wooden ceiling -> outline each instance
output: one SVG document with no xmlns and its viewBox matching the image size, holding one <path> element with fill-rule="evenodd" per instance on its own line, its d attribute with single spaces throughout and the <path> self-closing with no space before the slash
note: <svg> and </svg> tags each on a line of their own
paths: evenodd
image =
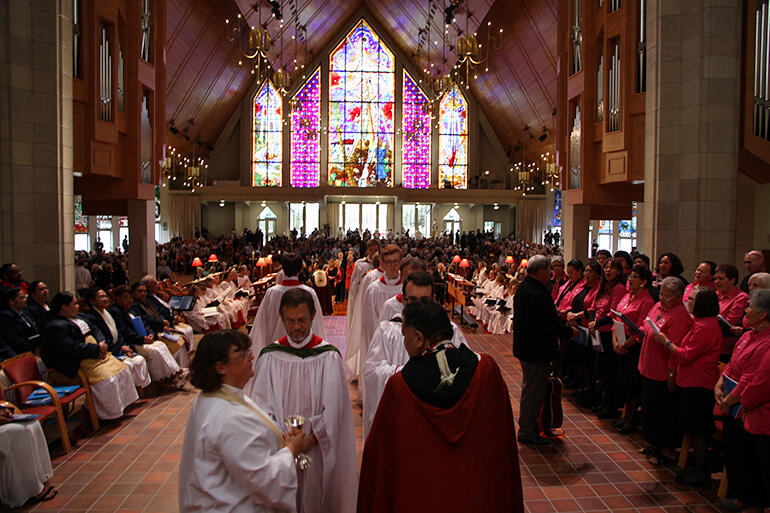
<svg viewBox="0 0 770 513">
<path fill-rule="evenodd" d="M 487 22 L 491 21 L 493 30 L 504 29 L 502 49 L 492 52 L 488 63 L 489 71 L 480 75 L 471 88 L 504 147 L 511 150 L 524 146 L 529 157 L 552 148 L 556 84 L 556 0 L 462 0 L 455 11 L 456 25 L 449 28 L 449 40 L 454 40 L 457 31 L 465 31 L 468 14 L 468 32 L 479 30 L 479 41 L 484 41 Z M 260 15 L 254 8 L 256 0 L 168 0 L 167 55 L 167 123 L 173 122 L 178 134 L 167 133 L 167 141 L 189 155 L 193 143 L 185 140 L 184 134 L 194 141 L 197 136 L 205 145 L 195 152 L 208 153 L 205 144 L 214 144 L 254 79 L 249 69 L 237 63 L 242 59 L 236 45 L 226 42 L 224 19 L 233 19 L 239 11 L 251 25 L 257 25 Z M 273 65 L 281 55 L 282 65 L 290 69 L 294 55 L 292 38 L 298 13 L 299 25 L 303 26 L 309 53 L 317 56 L 364 5 L 390 34 L 405 55 L 414 57 L 417 51 L 419 30 L 428 25 L 431 0 L 283 0 L 284 26 L 271 17 L 268 1 L 259 0 L 261 19 L 274 39 Z M 430 39 L 438 39 L 444 29 L 443 9 L 450 4 L 449 0 L 435 0 Z M 521 149 L 511 154 L 512 162 L 521 160 Z M 544 143 L 538 140 L 544 129 L 548 135 Z M 285 51 L 279 52 L 282 38 Z"/>
</svg>

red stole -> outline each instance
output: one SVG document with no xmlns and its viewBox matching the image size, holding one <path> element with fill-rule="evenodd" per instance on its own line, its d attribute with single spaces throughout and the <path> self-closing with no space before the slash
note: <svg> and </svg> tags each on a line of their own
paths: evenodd
<svg viewBox="0 0 770 513">
<path fill-rule="evenodd" d="M 323 340 L 323 339 L 314 334 L 313 334 L 310 340 L 303 348 L 311 349 L 319 345 Z M 280 345 L 287 347 L 293 347 L 288 340 L 288 336 L 284 336 L 277 341 Z"/>
<path fill-rule="evenodd" d="M 287 286 L 297 286 L 301 285 L 301 281 L 294 279 L 285 279 L 281 281 L 280 285 Z"/>
</svg>

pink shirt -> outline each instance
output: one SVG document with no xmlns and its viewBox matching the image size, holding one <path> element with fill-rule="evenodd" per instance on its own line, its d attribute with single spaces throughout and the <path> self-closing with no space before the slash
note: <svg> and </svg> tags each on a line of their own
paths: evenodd
<svg viewBox="0 0 770 513">
<path fill-rule="evenodd" d="M 615 310 L 623 314 L 638 327 L 642 328 L 641 324 L 643 323 L 648 313 L 655 304 L 654 300 L 647 289 L 642 289 L 633 294 L 630 292 L 626 293 L 617 306 Z M 628 326 L 625 326 L 626 337 L 629 337 L 633 335 Z M 613 318 L 617 317 L 612 314 Z"/>
<path fill-rule="evenodd" d="M 558 302 L 556 304 L 556 309 L 563 312 L 567 311 L 571 311 L 572 300 L 582 289 L 585 284 L 585 280 L 582 278 L 576 283 L 568 281 L 561 286 L 557 298 Z"/>
<path fill-rule="evenodd" d="M 716 290 L 716 287 L 713 280 L 704 283 L 700 283 L 692 282 L 687 285 L 684 292 L 683 297 L 683 302 L 687 302 L 693 291 L 697 287 L 707 287 Z"/>
<path fill-rule="evenodd" d="M 718 293 L 720 313 L 732 326 L 742 326 L 742 319 L 750 297 L 736 286 L 731 291 L 726 294 Z M 724 355 L 731 353 L 738 338 L 731 336 L 723 336 L 721 351 Z"/>
<path fill-rule="evenodd" d="M 716 317 L 695 318 L 690 329 L 682 341 L 681 345 L 675 348 L 673 360 L 677 366 L 676 384 L 681 387 L 696 387 L 712 389 L 718 380 L 719 374 L 719 359 L 722 336 L 720 324 Z"/>
<path fill-rule="evenodd" d="M 741 395 L 741 402 L 747 411 L 744 418 L 744 428 L 750 433 L 757 435 L 770 435 L 770 351 L 766 351 L 758 367 L 751 380 L 744 389 Z"/>
<path fill-rule="evenodd" d="M 733 380 L 738 382 L 738 384 L 731 394 L 740 400 L 743 391 L 752 378 L 758 367 L 765 353 L 770 347 L 770 329 L 765 329 L 762 333 L 757 333 L 754 329 L 743 334 L 735 345 L 731 358 L 724 371 L 724 374 Z"/>
<path fill-rule="evenodd" d="M 602 295 L 597 295 L 590 309 L 596 313 L 595 319 L 598 321 L 610 315 L 610 310 L 615 309 L 626 293 L 625 285 L 621 282 L 619 282 L 612 287 L 609 291 Z M 612 329 L 612 324 L 607 324 L 596 329 L 601 332 L 610 332 Z"/>
<path fill-rule="evenodd" d="M 639 367 L 640 374 L 652 380 L 663 381 L 667 379 L 668 368 L 674 368 L 670 351 L 661 344 L 655 341 L 653 331 L 647 322 L 643 322 L 641 327 L 645 334 L 642 345 L 639 362 Z M 667 310 L 663 311 L 661 304 L 657 302 L 647 315 L 658 327 L 674 345 L 680 346 L 683 338 L 688 332 L 692 324 L 692 320 L 685 306 L 681 303 Z"/>
</svg>

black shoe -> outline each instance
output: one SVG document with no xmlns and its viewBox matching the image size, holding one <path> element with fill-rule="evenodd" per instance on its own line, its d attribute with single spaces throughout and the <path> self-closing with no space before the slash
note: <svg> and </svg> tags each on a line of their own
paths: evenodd
<svg viewBox="0 0 770 513">
<path fill-rule="evenodd" d="M 547 439 L 540 436 L 537 436 L 532 438 L 528 438 L 518 437 L 518 443 L 526 445 L 538 446 L 542 446 L 551 445 L 551 440 Z"/>
<path fill-rule="evenodd" d="M 617 410 L 618 409 L 610 408 L 603 408 L 603 409 L 599 411 L 597 415 L 599 419 L 608 419 L 617 418 L 619 414 Z"/>
</svg>

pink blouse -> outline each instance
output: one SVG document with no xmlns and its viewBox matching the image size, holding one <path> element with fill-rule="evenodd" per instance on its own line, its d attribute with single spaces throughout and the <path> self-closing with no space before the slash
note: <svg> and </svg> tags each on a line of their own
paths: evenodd
<svg viewBox="0 0 770 513">
<path fill-rule="evenodd" d="M 740 400 L 741 395 L 746 386 L 751 380 L 758 367 L 765 353 L 770 347 L 770 329 L 766 329 L 760 333 L 753 330 L 747 332 L 742 335 L 734 347 L 732 356 L 723 373 L 733 380 L 738 382 L 738 384 L 731 394 Z"/>
<path fill-rule="evenodd" d="M 595 319 L 599 320 L 610 315 L 610 310 L 615 309 L 626 293 L 625 285 L 621 282 L 614 285 L 610 290 L 601 295 L 597 295 L 591 306 L 590 310 L 595 312 Z M 607 324 L 597 328 L 597 331 L 604 332 L 608 332 L 612 331 L 612 324 Z"/>
<path fill-rule="evenodd" d="M 718 293 L 720 313 L 732 326 L 742 326 L 742 319 L 750 297 L 738 287 L 734 287 L 731 291 L 726 294 Z M 722 355 L 731 353 L 738 337 L 730 336 L 723 336 L 721 348 Z"/>
<path fill-rule="evenodd" d="M 655 304 L 654 300 L 647 289 L 641 289 L 634 294 L 630 292 L 626 293 L 617 306 L 615 310 L 623 314 L 640 329 L 648 313 Z M 625 326 L 626 337 L 629 337 L 633 335 L 628 326 Z M 612 314 L 613 318 L 617 317 Z"/>
<path fill-rule="evenodd" d="M 693 291 L 697 287 L 707 287 L 716 290 L 716 287 L 713 280 L 705 283 L 700 283 L 692 282 L 687 285 L 684 292 L 683 297 L 683 302 L 687 302 Z"/>
<path fill-rule="evenodd" d="M 557 296 L 557 301 L 556 306 L 557 310 L 564 312 L 567 311 L 571 311 L 572 299 L 581 291 L 585 284 L 585 279 L 581 278 L 576 284 L 570 281 L 568 281 L 562 285 Z"/>
<path fill-rule="evenodd" d="M 674 367 L 670 352 L 661 344 L 655 341 L 653 331 L 647 322 L 643 322 L 641 327 L 645 334 L 642 345 L 638 367 L 641 375 L 651 380 L 666 381 L 668 369 L 673 369 Z M 664 311 L 660 303 L 656 303 L 647 315 L 658 327 L 661 331 L 673 344 L 680 346 L 682 340 L 691 328 L 692 320 L 685 306 L 681 303 Z"/>
<path fill-rule="evenodd" d="M 682 341 L 681 345 L 675 348 L 673 355 L 673 360 L 677 367 L 676 384 L 681 387 L 696 387 L 712 389 L 718 380 L 719 374 L 719 359 L 722 335 L 720 325 L 716 317 L 695 318 L 690 329 Z"/>
<path fill-rule="evenodd" d="M 752 378 L 743 391 L 741 397 L 741 402 L 747 411 L 744 418 L 744 428 L 750 433 L 757 435 L 770 435 L 770 351 L 766 351 L 757 369 Z"/>
</svg>

